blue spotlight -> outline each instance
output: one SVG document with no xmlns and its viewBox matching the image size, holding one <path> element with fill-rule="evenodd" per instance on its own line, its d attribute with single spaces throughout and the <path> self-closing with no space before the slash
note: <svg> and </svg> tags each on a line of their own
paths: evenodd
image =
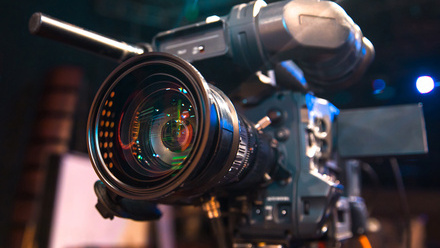
<svg viewBox="0 0 440 248">
<path fill-rule="evenodd" d="M 434 89 L 435 85 L 434 80 L 429 76 L 421 76 L 417 79 L 416 84 L 416 86 L 418 90 L 421 94 L 425 94 L 430 92 Z"/>
</svg>

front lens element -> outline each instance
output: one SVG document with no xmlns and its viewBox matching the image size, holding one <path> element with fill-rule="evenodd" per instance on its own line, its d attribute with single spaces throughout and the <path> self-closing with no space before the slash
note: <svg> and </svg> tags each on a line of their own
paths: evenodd
<svg viewBox="0 0 440 248">
<path fill-rule="evenodd" d="M 126 156 L 135 158 L 130 164 L 133 169 L 141 174 L 149 177 L 153 180 L 166 175 L 172 175 L 177 171 L 183 168 L 184 163 L 191 152 L 195 141 L 194 137 L 197 130 L 197 117 L 193 101 L 188 96 L 185 90 L 177 85 L 168 83 L 167 87 L 157 91 L 149 95 L 139 104 L 135 100 L 132 104 L 138 105 L 134 109 L 134 113 L 131 120 L 127 114 L 130 128 L 124 129 L 126 125 L 122 125 L 123 130 L 121 130 L 123 140 L 129 140 L 130 149 L 124 152 Z M 127 134 L 123 131 L 128 130 Z"/>
</svg>

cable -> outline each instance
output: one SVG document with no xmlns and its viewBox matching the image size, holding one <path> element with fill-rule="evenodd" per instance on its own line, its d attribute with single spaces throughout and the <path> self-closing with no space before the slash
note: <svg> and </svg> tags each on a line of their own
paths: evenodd
<svg viewBox="0 0 440 248">
<path fill-rule="evenodd" d="M 359 241 L 362 247 L 363 248 L 372 248 L 371 243 L 370 244 L 369 240 L 366 235 L 360 235 L 358 238 Z"/>
<path fill-rule="evenodd" d="M 380 188 L 381 183 L 380 182 L 378 175 L 371 165 L 365 162 L 362 162 L 361 165 L 361 169 L 367 174 L 371 181 L 373 185 L 373 192 L 378 192 Z M 368 205 L 369 213 L 367 213 L 371 216 L 375 207 L 375 203 L 377 198 L 377 194 L 373 194 L 373 199 L 369 201 L 372 202 Z"/>
<path fill-rule="evenodd" d="M 389 161 L 393 171 L 399 196 L 400 203 L 404 217 L 404 223 L 406 231 L 406 247 L 409 248 L 411 247 L 411 235 L 410 216 L 410 212 L 407 198 L 399 165 L 396 158 L 390 158 L 390 160 Z"/>
<path fill-rule="evenodd" d="M 369 163 L 363 162 L 362 161 L 361 166 L 362 170 L 366 172 L 370 178 L 372 182 L 375 189 L 379 189 L 380 187 L 380 181 L 377 173 L 376 172 Z"/>
<path fill-rule="evenodd" d="M 217 244 L 218 248 L 226 248 L 230 246 L 227 244 L 225 232 L 224 228 L 224 224 L 221 219 L 222 218 L 213 218 L 211 219 L 210 220 L 211 226 L 213 230 L 213 232 L 217 241 Z"/>
<path fill-rule="evenodd" d="M 216 198 L 211 196 L 210 200 L 206 201 L 202 206 L 203 209 L 207 215 L 210 221 L 211 226 L 213 230 L 213 232 L 217 241 L 218 248 L 225 248 L 229 247 L 227 244 L 224 225 L 221 218 L 220 204 Z"/>
</svg>

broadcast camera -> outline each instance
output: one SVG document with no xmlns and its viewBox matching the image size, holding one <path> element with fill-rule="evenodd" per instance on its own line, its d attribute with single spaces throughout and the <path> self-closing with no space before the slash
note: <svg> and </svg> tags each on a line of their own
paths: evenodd
<svg viewBox="0 0 440 248">
<path fill-rule="evenodd" d="M 228 16 L 209 16 L 206 21 L 160 33 L 155 36 L 151 44 L 131 45 L 116 41 L 35 12 L 30 21 L 30 29 L 32 33 L 58 40 L 121 62 L 103 83 L 96 96 L 89 114 L 88 131 L 88 149 L 93 166 L 100 179 L 95 185 L 98 201 L 97 208 L 106 219 L 117 216 L 139 220 L 156 220 L 161 214 L 155 204 L 201 205 L 211 219 L 220 247 L 286 247 L 307 246 L 311 241 L 325 240 L 336 245 L 339 241 L 365 233 L 367 214 L 365 205 L 360 195 L 359 164 L 357 160 L 341 158 L 340 133 L 351 129 L 338 122 L 339 110 L 326 100 L 316 97 L 314 93 L 333 90 L 355 83 L 368 67 L 374 56 L 373 46 L 362 34 L 359 28 L 338 4 L 329 1 L 297 0 L 268 3 L 258 0 L 250 3 L 235 5 Z M 351 159 L 358 154 L 350 154 Z"/>
</svg>

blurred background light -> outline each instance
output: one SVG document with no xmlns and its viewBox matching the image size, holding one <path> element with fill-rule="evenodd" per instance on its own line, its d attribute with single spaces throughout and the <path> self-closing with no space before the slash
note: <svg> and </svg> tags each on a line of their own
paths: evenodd
<svg viewBox="0 0 440 248">
<path fill-rule="evenodd" d="M 386 84 L 384 80 L 382 79 L 375 79 L 372 84 L 373 90 L 373 94 L 379 94 L 383 92 L 386 86 Z"/>
<path fill-rule="evenodd" d="M 420 76 L 416 81 L 416 85 L 417 89 L 421 94 L 425 94 L 430 92 L 434 89 L 435 85 L 434 80 L 429 76 Z"/>
</svg>

